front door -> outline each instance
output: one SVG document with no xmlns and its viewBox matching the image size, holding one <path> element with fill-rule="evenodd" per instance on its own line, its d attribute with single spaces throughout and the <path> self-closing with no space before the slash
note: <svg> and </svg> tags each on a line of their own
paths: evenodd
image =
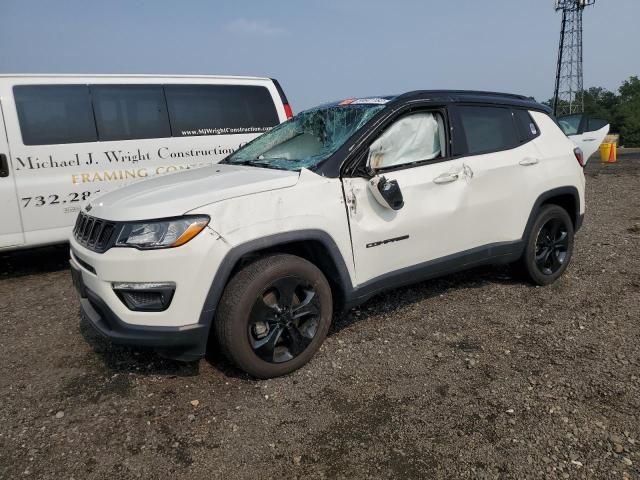
<svg viewBox="0 0 640 480">
<path fill-rule="evenodd" d="M 11 157 L 7 140 L 2 109 L 2 104 L 0 104 L 0 220 L 0 248 L 5 247 L 18 246 L 24 243 L 22 224 L 16 188 L 16 181 L 12 165 Z"/>
<path fill-rule="evenodd" d="M 372 191 L 371 179 L 355 177 L 343 179 L 351 231 L 357 282 L 361 285 L 388 273 L 399 272 L 427 261 L 440 258 L 461 250 L 469 240 L 461 213 L 468 205 L 465 201 L 465 194 L 472 174 L 465 166 L 463 158 L 450 158 L 443 113 L 426 111 L 405 115 L 394 121 L 369 147 L 368 162 L 375 171 L 374 179 L 397 183 L 404 202 L 402 208 L 395 210 L 381 204 Z"/>
</svg>

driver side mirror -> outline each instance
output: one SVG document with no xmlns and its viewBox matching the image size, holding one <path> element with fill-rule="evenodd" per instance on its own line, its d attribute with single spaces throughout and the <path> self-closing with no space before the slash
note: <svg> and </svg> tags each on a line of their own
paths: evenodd
<svg viewBox="0 0 640 480">
<path fill-rule="evenodd" d="M 397 180 L 388 180 L 383 176 L 381 177 L 376 175 L 369 180 L 368 185 L 374 197 L 383 207 L 392 209 L 393 210 L 400 210 L 404 205 L 403 197 Z"/>
</svg>

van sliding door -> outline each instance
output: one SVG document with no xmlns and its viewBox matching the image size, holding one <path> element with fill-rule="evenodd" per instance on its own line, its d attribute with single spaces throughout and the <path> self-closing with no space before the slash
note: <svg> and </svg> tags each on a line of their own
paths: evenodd
<svg viewBox="0 0 640 480">
<path fill-rule="evenodd" d="M 0 248 L 14 246 L 18 246 L 24 244 L 24 238 L 18 200 L 15 180 L 6 133 L 2 108 L 2 104 L 0 104 L 0 220 Z"/>
</svg>

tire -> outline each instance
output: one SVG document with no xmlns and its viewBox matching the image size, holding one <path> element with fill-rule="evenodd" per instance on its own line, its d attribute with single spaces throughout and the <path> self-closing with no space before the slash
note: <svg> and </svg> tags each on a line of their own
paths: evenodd
<svg viewBox="0 0 640 480">
<path fill-rule="evenodd" d="M 215 328 L 218 344 L 227 358 L 238 367 L 254 377 L 265 379 L 287 374 L 305 365 L 319 348 L 326 336 L 332 320 L 333 305 L 331 288 L 323 273 L 312 263 L 302 258 L 287 254 L 275 254 L 257 260 L 238 271 L 227 284 L 219 304 L 215 320 Z"/>
<path fill-rule="evenodd" d="M 556 281 L 564 272 L 568 266 L 572 256 L 574 241 L 574 228 L 572 220 L 565 209 L 557 205 L 550 204 L 542 207 L 535 220 L 527 238 L 524 252 L 520 262 L 521 270 L 532 283 L 542 286 L 548 285 Z"/>
</svg>

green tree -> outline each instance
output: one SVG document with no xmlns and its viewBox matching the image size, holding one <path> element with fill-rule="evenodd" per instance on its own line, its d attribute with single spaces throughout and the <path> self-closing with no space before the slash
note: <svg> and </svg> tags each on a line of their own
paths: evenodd
<svg viewBox="0 0 640 480">
<path fill-rule="evenodd" d="M 619 125 L 619 132 L 620 130 L 622 144 L 627 147 L 640 147 L 640 79 L 636 76 L 632 76 L 626 81 L 622 85 L 619 90 L 618 105 L 616 109 L 616 120 Z"/>
<path fill-rule="evenodd" d="M 617 120 L 617 110 L 619 102 L 619 98 L 615 93 L 600 87 L 592 87 L 584 92 L 584 112 L 591 117 L 607 120 L 611 125 L 610 131 L 614 132 L 619 132 L 619 127 Z"/>
</svg>

